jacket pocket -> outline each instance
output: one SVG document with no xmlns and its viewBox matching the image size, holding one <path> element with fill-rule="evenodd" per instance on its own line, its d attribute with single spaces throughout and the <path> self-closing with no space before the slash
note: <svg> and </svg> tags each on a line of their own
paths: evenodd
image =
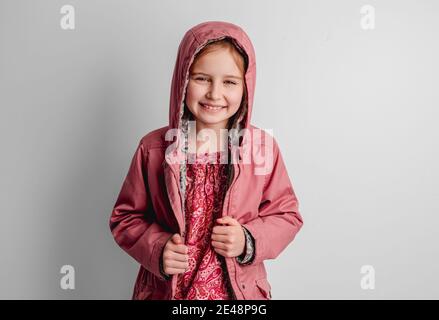
<svg viewBox="0 0 439 320">
<path fill-rule="evenodd" d="M 256 280 L 256 285 L 264 297 L 266 299 L 267 299 L 271 300 L 272 296 L 271 295 L 271 287 L 267 279 L 265 278 L 261 279 Z"/>
</svg>

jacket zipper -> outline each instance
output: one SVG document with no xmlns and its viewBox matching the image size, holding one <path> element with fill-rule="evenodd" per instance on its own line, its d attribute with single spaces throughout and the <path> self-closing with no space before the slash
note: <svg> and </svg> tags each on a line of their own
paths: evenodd
<svg viewBox="0 0 439 320">
<path fill-rule="evenodd" d="M 238 169 L 238 176 L 233 170 L 234 176 L 232 182 L 229 189 L 226 194 L 226 197 L 228 193 L 228 197 L 229 196 L 227 200 L 227 212 L 229 211 L 231 200 L 232 189 L 239 174 L 240 173 L 239 164 L 237 165 Z M 232 284 L 232 279 L 231 279 L 229 271 L 227 271 L 227 276 L 229 280 L 229 282 L 233 297 L 233 300 L 237 300 L 236 294 Z M 235 274 L 236 272 L 236 266 L 235 268 Z M 231 263 L 234 264 L 233 260 Z M 226 266 L 227 268 L 227 263 Z"/>
</svg>

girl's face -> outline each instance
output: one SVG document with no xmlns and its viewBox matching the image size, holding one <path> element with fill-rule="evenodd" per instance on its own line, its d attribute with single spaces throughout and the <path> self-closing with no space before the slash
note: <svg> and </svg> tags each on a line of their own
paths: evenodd
<svg viewBox="0 0 439 320">
<path fill-rule="evenodd" d="M 191 68 L 186 97 L 186 105 L 194 116 L 197 122 L 197 129 L 210 128 L 214 129 L 227 128 L 228 121 L 239 109 L 243 95 L 244 86 L 243 69 L 239 68 L 235 59 L 230 51 L 224 48 L 219 48 L 215 50 L 198 57 Z"/>
</svg>

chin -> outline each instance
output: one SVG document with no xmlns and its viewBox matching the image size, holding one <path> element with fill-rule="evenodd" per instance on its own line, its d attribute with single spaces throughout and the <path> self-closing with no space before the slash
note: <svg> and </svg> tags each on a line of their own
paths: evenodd
<svg viewBox="0 0 439 320">
<path fill-rule="evenodd" d="M 222 122 L 227 121 L 227 118 L 214 119 L 210 118 L 202 117 L 197 118 L 204 123 L 210 125 L 215 125 Z"/>
</svg>

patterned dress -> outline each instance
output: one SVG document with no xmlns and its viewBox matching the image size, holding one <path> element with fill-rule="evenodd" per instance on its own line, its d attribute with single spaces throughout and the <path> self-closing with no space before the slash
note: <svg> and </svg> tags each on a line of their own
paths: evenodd
<svg viewBox="0 0 439 320">
<path fill-rule="evenodd" d="M 177 288 L 174 299 L 199 300 L 230 300 L 233 296 L 225 264 L 224 258 L 215 252 L 211 243 L 211 235 L 216 219 L 221 217 L 227 177 L 227 164 L 220 164 L 221 151 L 201 154 L 196 155 L 195 162 L 187 164 L 187 181 L 185 206 L 186 210 L 186 234 L 185 243 L 188 248 L 189 262 L 189 267 L 186 272 L 178 275 Z"/>
</svg>

